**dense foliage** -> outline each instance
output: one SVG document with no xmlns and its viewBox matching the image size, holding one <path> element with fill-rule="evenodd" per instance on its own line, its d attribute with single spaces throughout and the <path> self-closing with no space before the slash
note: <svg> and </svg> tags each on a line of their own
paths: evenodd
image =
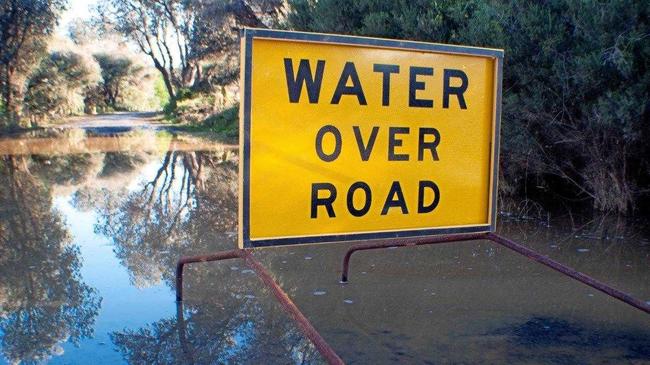
<svg viewBox="0 0 650 365">
<path fill-rule="evenodd" d="M 143 54 L 147 56 L 161 75 L 169 97 L 170 109 L 175 109 L 177 102 L 184 98 L 184 89 L 190 88 L 207 93 L 214 92 L 217 87 L 224 86 L 223 81 L 232 82 L 236 77 L 238 30 L 242 27 L 264 27 L 278 25 L 284 2 L 280 0 L 186 0 L 162 0 L 158 1 L 142 0 L 100 0 L 97 13 L 98 21 L 105 32 L 117 32 L 134 44 Z"/>
<path fill-rule="evenodd" d="M 124 52 L 99 52 L 92 55 L 101 68 L 101 79 L 98 85 L 86 95 L 86 109 L 103 111 L 118 110 L 155 110 L 161 107 L 161 96 L 157 94 L 156 87 L 157 78 L 154 76 L 155 70 L 151 70 L 145 66 L 134 55 Z"/>
<path fill-rule="evenodd" d="M 2 0 L 0 4 L 0 88 L 2 92 L 2 114 L 0 114 L 0 124 L 11 127 L 17 126 L 21 123 L 22 107 L 22 101 L 24 90 L 24 82 L 33 67 L 46 51 L 47 38 L 53 32 L 58 16 L 65 6 L 65 0 Z"/>
<path fill-rule="evenodd" d="M 57 18 L 63 6 L 54 2 L 24 6 L 19 2 L 2 3 L 5 8 L 0 9 L 0 43 L 6 45 L 0 48 L 0 81 L 2 96 L 0 103 L 0 130 L 35 127 L 72 115 L 101 113 L 117 110 L 159 110 L 162 105 L 160 98 L 167 100 L 167 93 L 158 87 L 158 76 L 153 68 L 148 66 L 141 56 L 132 52 L 124 42 L 113 34 L 100 34 L 92 23 L 78 20 L 70 25 L 69 38 L 51 34 Z M 40 21 L 21 19 L 19 16 L 46 17 Z M 10 22 L 21 22 L 23 29 L 18 29 Z M 47 28 L 43 22 L 50 22 Z M 20 39 L 14 39 L 18 33 Z"/>
<path fill-rule="evenodd" d="M 27 82 L 26 93 L 24 103 L 27 110 L 34 122 L 46 119 L 47 116 L 80 113 L 84 112 L 84 95 L 99 81 L 99 69 L 95 63 L 78 53 L 54 51 L 42 60 Z"/>
<path fill-rule="evenodd" d="M 299 30 L 340 33 L 503 48 L 506 54 L 504 72 L 504 113 L 502 123 L 501 192 L 503 197 L 555 197 L 559 195 L 587 202 L 599 209 L 623 212 L 642 207 L 649 191 L 650 166 L 646 158 L 650 153 L 646 140 L 650 135 L 650 27 L 648 22 L 650 3 L 630 0 L 604 1 L 551 0 L 539 2 L 513 1 L 405 1 L 361 0 L 352 2 L 341 0 L 291 0 L 290 27 Z"/>
</svg>

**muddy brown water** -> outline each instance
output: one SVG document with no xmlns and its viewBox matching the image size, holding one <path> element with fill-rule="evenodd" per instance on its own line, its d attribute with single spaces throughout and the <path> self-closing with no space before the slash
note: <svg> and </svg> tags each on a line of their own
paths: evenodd
<svg viewBox="0 0 650 365">
<path fill-rule="evenodd" d="M 119 136 L 94 136 L 79 130 L 0 142 L 0 200 L 0 363 L 106 364 L 323 363 L 321 357 L 250 270 L 239 260 L 190 265 L 185 272 L 185 304 L 178 308 L 174 300 L 174 264 L 180 256 L 230 249 L 236 247 L 237 215 L 237 151 L 230 146 L 194 137 L 142 130 Z M 349 284 L 339 284 L 341 260 L 350 243 L 261 249 L 254 253 L 347 364 L 527 363 L 532 364 L 650 364 L 650 316 L 487 240 L 439 245 L 359 252 L 352 257 Z M 542 221 L 502 214 L 499 219 L 498 232 L 643 300 L 650 301 L 650 233 L 644 220 L 627 221 L 610 217 L 590 219 L 562 216 Z"/>
</svg>

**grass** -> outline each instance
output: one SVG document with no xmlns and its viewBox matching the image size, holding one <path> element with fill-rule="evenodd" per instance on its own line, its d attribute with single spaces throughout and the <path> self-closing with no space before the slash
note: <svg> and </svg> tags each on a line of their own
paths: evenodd
<svg viewBox="0 0 650 365">
<path fill-rule="evenodd" d="M 239 123 L 238 119 L 239 109 L 239 105 L 235 105 L 220 112 L 209 116 L 199 123 L 188 124 L 180 125 L 176 128 L 187 132 L 205 135 L 205 136 L 229 143 L 237 143 L 239 135 Z"/>
<path fill-rule="evenodd" d="M 215 106 L 215 95 L 209 93 L 193 91 L 186 88 L 182 88 L 177 91 L 175 98 L 175 108 L 169 102 L 163 107 L 164 119 L 168 123 L 173 124 L 175 129 L 195 134 L 200 134 L 204 137 L 215 139 L 227 143 L 237 143 L 239 135 L 239 125 L 238 120 L 239 108 L 238 104 L 228 107 L 214 114 Z"/>
</svg>

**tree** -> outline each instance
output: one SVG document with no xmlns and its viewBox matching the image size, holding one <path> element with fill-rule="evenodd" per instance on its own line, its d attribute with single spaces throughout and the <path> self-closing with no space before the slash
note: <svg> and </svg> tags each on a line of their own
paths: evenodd
<svg viewBox="0 0 650 365">
<path fill-rule="evenodd" d="M 170 98 L 170 103 L 174 106 L 179 88 L 199 85 L 203 79 L 202 61 L 237 54 L 238 27 L 247 26 L 265 27 L 271 24 L 277 24 L 284 3 L 280 0 L 222 0 L 216 1 L 194 0 L 103 0 L 98 8 L 99 20 L 106 30 L 115 30 L 134 43 L 145 54 L 149 57 L 162 76 Z"/>
<path fill-rule="evenodd" d="M 220 0 L 214 1 L 192 0 L 185 3 L 186 8 L 194 14 L 189 41 L 191 46 L 190 59 L 198 65 L 197 69 L 203 72 L 202 63 L 208 63 L 206 75 L 199 75 L 194 86 L 199 86 L 202 81 L 210 84 L 225 85 L 236 79 L 238 72 L 237 68 L 239 51 L 239 30 L 243 27 L 252 27 L 263 28 L 280 26 L 284 16 L 284 0 Z M 234 63 L 236 67 L 229 67 Z"/>
<path fill-rule="evenodd" d="M 190 28 L 192 14 L 183 11 L 181 2 L 177 0 L 105 0 L 98 6 L 98 14 L 102 25 L 108 30 L 115 30 L 130 40 L 145 54 L 151 59 L 155 67 L 161 74 L 170 98 L 171 105 L 175 103 L 176 89 L 192 79 L 194 71 L 193 65 L 188 62 L 189 47 L 187 34 Z"/>
<path fill-rule="evenodd" d="M 41 120 L 49 116 L 70 114 L 74 112 L 83 112 L 83 102 L 85 93 L 99 81 L 99 67 L 93 59 L 71 51 L 53 51 L 41 61 L 38 67 L 30 76 L 27 85 L 24 102 L 26 108 L 32 118 L 32 121 Z"/>
<path fill-rule="evenodd" d="M 647 71 L 650 64 L 650 43 L 646 41 L 650 30 L 649 22 L 650 8 L 646 3 L 630 1 L 597 2 L 550 1 L 542 4 L 509 3 L 504 14 L 503 28 L 505 32 L 507 60 L 504 87 L 508 92 L 504 101 L 504 121 L 510 125 L 519 124 L 525 133 L 525 144 L 511 145 L 512 151 L 527 158 L 511 158 L 517 167 L 509 172 L 524 177 L 526 167 L 529 175 L 527 185 L 541 186 L 545 190 L 589 202 L 598 210 L 628 212 L 648 189 L 640 185 L 650 177 L 646 156 L 650 153 L 646 140 L 650 135 L 650 77 Z"/>
<path fill-rule="evenodd" d="M 68 36 L 73 43 L 78 46 L 82 46 L 98 39 L 97 29 L 96 28 L 92 21 L 87 19 L 76 18 L 72 20 L 68 26 Z"/>
<path fill-rule="evenodd" d="M 59 14 L 65 7 L 65 0 L 5 0 L 0 3 L 0 85 L 2 89 L 2 97 L 5 110 L 2 123 L 6 126 L 17 126 L 22 113 L 23 83 L 32 66 L 46 49 L 46 39 L 53 31 Z"/>
<path fill-rule="evenodd" d="M 102 75 L 101 87 L 105 103 L 112 108 L 116 108 L 118 104 L 118 99 L 121 95 L 121 92 L 127 83 L 137 83 L 137 79 L 142 75 L 143 68 L 134 64 L 132 60 L 124 56 L 119 56 L 103 53 L 93 55 L 101 69 L 101 77 Z"/>
<path fill-rule="evenodd" d="M 187 34 L 190 47 L 190 60 L 199 61 L 228 53 L 238 53 L 238 42 L 239 30 L 244 27 L 250 27 L 265 28 L 280 25 L 285 16 L 284 9 L 285 2 L 281 0 L 192 0 L 182 3 L 186 12 L 193 14 L 190 30 Z"/>
</svg>

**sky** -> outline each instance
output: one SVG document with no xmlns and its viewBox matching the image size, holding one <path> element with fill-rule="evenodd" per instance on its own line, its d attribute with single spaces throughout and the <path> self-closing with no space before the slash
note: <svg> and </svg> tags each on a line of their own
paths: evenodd
<svg viewBox="0 0 650 365">
<path fill-rule="evenodd" d="M 92 15 L 91 9 L 97 4 L 97 0 L 68 0 L 68 4 L 67 9 L 62 15 L 60 19 L 59 24 L 57 28 L 57 33 L 62 36 L 67 36 L 68 25 L 76 18 L 89 19 Z"/>
</svg>

